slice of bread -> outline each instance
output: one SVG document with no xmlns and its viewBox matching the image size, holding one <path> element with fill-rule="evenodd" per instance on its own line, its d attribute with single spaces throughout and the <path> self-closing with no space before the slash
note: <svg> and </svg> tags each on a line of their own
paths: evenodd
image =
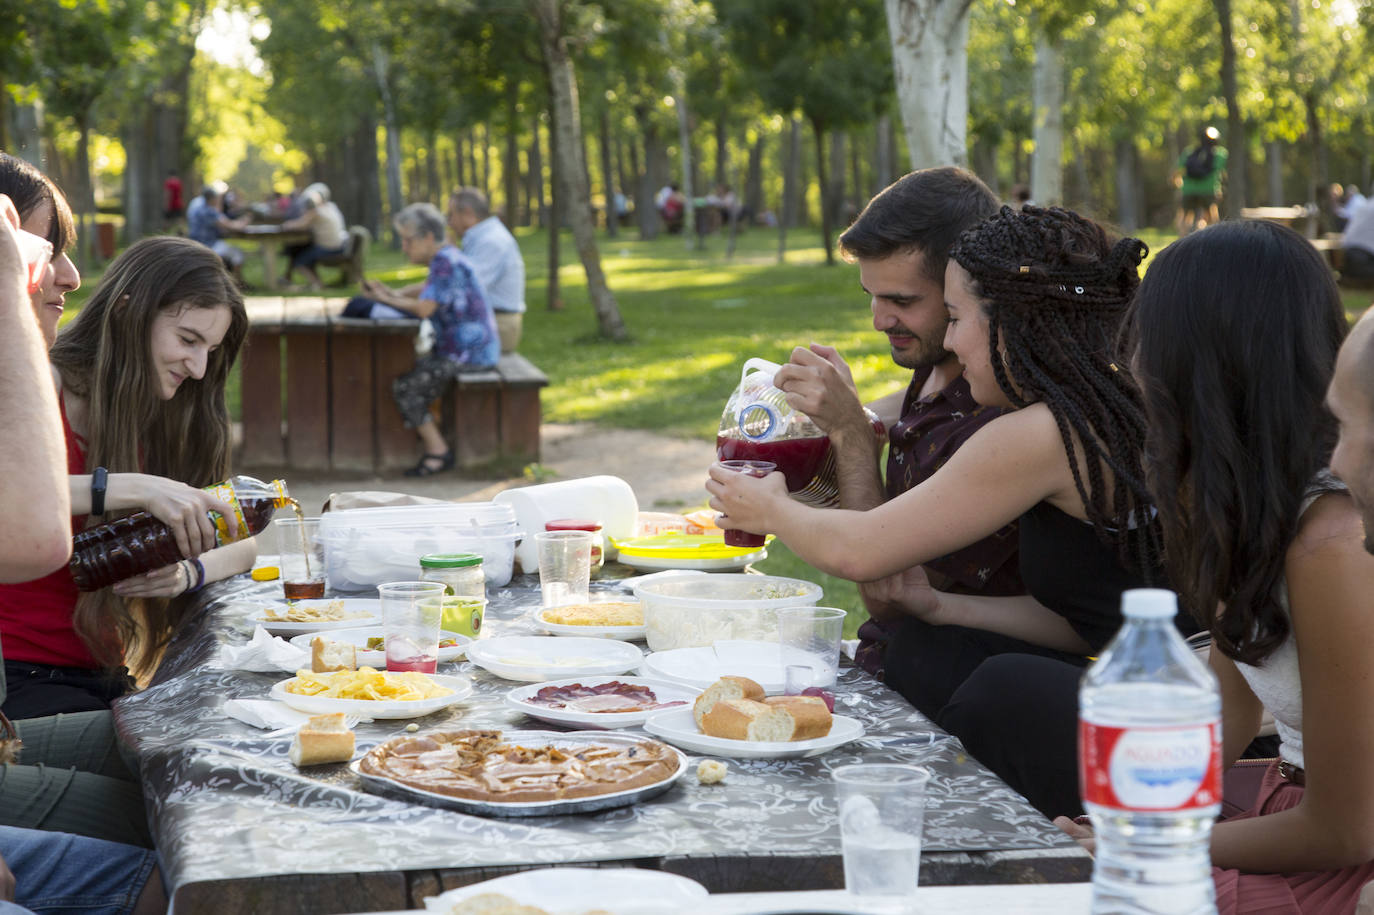
<svg viewBox="0 0 1374 915">
<path fill-rule="evenodd" d="M 717 702 L 726 699 L 746 699 L 760 701 L 765 698 L 765 691 L 758 683 L 748 678 L 735 676 L 724 676 L 705 689 L 695 701 L 693 707 L 694 719 L 699 729 L 705 731 L 703 720 Z"/>
<path fill-rule="evenodd" d="M 312 672 L 317 673 L 357 669 L 356 647 L 350 644 L 331 641 L 319 635 L 311 640 L 312 655 L 311 662 Z"/>
<path fill-rule="evenodd" d="M 702 730 L 709 736 L 734 740 L 776 742 L 786 742 L 792 740 L 795 729 L 795 721 L 790 710 L 747 699 L 722 699 L 703 717 Z"/>
<path fill-rule="evenodd" d="M 289 749 L 288 757 L 295 766 L 301 767 L 348 761 L 352 757 L 355 747 L 355 734 L 346 726 L 344 713 L 334 713 L 313 716 L 300 726 Z"/>
<path fill-rule="evenodd" d="M 772 707 L 786 709 L 792 716 L 794 723 L 793 735 L 790 739 L 795 741 L 808 740 L 826 736 L 830 733 L 833 723 L 833 716 L 823 699 L 819 697 L 797 695 L 769 697 L 762 701 Z"/>
</svg>

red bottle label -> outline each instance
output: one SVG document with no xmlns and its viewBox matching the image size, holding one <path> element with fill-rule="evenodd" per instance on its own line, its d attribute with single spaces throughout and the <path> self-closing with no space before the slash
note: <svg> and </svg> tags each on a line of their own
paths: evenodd
<svg viewBox="0 0 1374 915">
<path fill-rule="evenodd" d="M 1211 807 L 1221 801 L 1220 726 L 1215 722 L 1159 727 L 1115 727 L 1079 720 L 1080 788 L 1085 802 L 1114 809 L 1160 811 L 1179 811 Z"/>
</svg>

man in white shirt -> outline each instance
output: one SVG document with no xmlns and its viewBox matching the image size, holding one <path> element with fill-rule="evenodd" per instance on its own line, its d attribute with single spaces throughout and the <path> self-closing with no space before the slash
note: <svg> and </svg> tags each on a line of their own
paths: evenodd
<svg viewBox="0 0 1374 915">
<path fill-rule="evenodd" d="M 526 304 L 523 260 L 517 242 L 499 218 L 491 214 L 488 201 L 484 193 L 473 187 L 463 187 L 453 192 L 450 198 L 447 217 L 448 224 L 456 239 L 461 240 L 462 252 L 472 263 L 476 276 L 493 311 L 503 353 L 514 352 L 520 341 Z"/>
<path fill-rule="evenodd" d="M 1343 277 L 1363 279 L 1374 279 L 1374 203 L 1367 202 L 1357 208 L 1352 209 L 1341 240 L 1342 248 L 1342 265 L 1341 272 Z"/>
</svg>

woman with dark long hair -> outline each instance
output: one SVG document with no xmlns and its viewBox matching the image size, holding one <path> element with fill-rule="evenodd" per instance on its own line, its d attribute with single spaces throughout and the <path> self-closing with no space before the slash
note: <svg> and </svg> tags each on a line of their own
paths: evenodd
<svg viewBox="0 0 1374 915">
<path fill-rule="evenodd" d="M 1340 296 L 1326 264 L 1311 244 L 1289 229 L 1258 221 L 1222 223 L 1168 246 L 1152 264 L 1130 315 L 1126 348 L 1142 388 L 1147 417 L 1148 478 L 1159 512 L 1171 581 L 1213 637 L 1210 665 L 1221 683 L 1224 763 L 1229 766 L 1256 733 L 1263 709 L 1273 714 L 1282 744 L 1252 809 L 1215 826 L 1211 844 L 1219 912 L 1352 913 L 1360 889 L 1374 877 L 1374 678 L 1367 672 L 1374 627 L 1367 596 L 1374 591 L 1374 560 L 1364 548 L 1361 515 L 1343 486 L 1327 470 L 1338 428 L 1323 403 L 1347 324 Z M 1086 830 L 1064 821 L 1065 830 L 1085 838 Z"/>
<path fill-rule="evenodd" d="M 230 441 L 224 390 L 228 372 L 248 329 L 241 295 L 213 252 L 184 238 L 162 237 L 138 241 L 111 263 L 94 295 L 49 351 L 67 443 L 74 531 L 135 510 L 146 510 L 170 526 L 186 560 L 92 593 L 80 594 L 66 567 L 37 581 L 0 586 L 0 620 L 9 693 L 2 710 L 13 719 L 103 708 L 129 688 L 122 664 L 149 657 L 164 645 L 189 604 L 176 598 L 201 584 L 246 570 L 256 555 L 251 539 L 216 549 L 215 529 L 208 515 L 224 505 L 201 488 L 228 476 Z"/>
<path fill-rule="evenodd" d="M 51 180 L 31 164 L 19 158 L 0 152 L 0 193 L 9 196 L 19 214 L 22 229 L 46 239 L 52 246 L 52 273 L 31 298 L 45 342 L 49 347 L 53 344 L 65 305 L 65 294 L 80 287 L 80 275 L 67 253 L 75 238 L 75 228 L 70 208 L 64 195 Z"/>
<path fill-rule="evenodd" d="M 1023 673 L 1025 662 L 1039 658 L 1080 668 L 1118 629 L 1120 592 L 1159 581 L 1159 538 L 1141 468 L 1145 420 L 1137 389 L 1113 355 L 1120 324 L 1136 288 L 1145 245 L 1132 237 L 1112 242 L 1100 226 L 1065 209 L 1001 209 L 1000 213 L 963 234 L 951 252 L 944 285 L 949 324 L 944 345 L 958 356 L 976 402 L 1012 409 L 980 429 L 927 481 L 870 512 L 813 509 L 788 499 L 781 473 L 759 480 L 713 466 L 707 486 L 724 527 L 775 533 L 804 560 L 827 572 L 862 582 L 902 572 L 919 617 L 903 623 L 888 651 L 920 660 L 889 667 L 888 683 L 927 716 L 963 740 L 973 754 L 1049 814 L 1079 809 L 1075 789 L 1022 764 L 1042 752 L 1071 769 L 1075 758 L 1076 691 L 1073 684 L 1046 689 Z M 918 565 L 943 556 L 1019 520 L 1021 574 L 1029 594 L 1017 597 L 947 594 L 931 591 Z M 1036 713 L 1012 719 L 1002 713 L 1007 690 L 1035 695 Z"/>
</svg>

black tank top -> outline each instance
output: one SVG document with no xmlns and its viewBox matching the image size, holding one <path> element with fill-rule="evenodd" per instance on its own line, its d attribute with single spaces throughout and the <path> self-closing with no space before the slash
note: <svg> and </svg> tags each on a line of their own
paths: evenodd
<svg viewBox="0 0 1374 915">
<path fill-rule="evenodd" d="M 1028 593 L 1045 606 L 1063 617 L 1089 645 L 1093 654 L 1099 653 L 1121 626 L 1120 601 L 1123 590 L 1144 587 L 1169 587 L 1163 568 L 1152 569 L 1149 582 L 1138 572 L 1124 566 L 1115 548 L 1101 541 L 1090 523 L 1076 518 L 1046 502 L 1039 502 L 1019 520 L 1020 554 L 1020 571 Z M 1175 623 L 1185 636 L 1198 630 L 1190 614 L 1180 611 Z"/>
</svg>

